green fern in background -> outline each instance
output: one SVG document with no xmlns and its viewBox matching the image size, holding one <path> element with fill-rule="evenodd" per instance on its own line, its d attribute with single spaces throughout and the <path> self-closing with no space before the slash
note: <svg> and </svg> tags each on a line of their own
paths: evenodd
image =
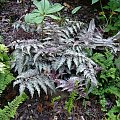
<svg viewBox="0 0 120 120">
<path fill-rule="evenodd" d="M 98 88 L 96 88 L 91 92 L 94 94 L 99 96 L 100 100 L 101 101 L 99 101 L 102 107 L 102 109 L 105 113 L 106 110 L 106 119 L 109 120 L 120 120 L 119 116 L 120 110 L 120 84 L 119 67 L 119 58 L 117 59 L 115 60 L 114 56 L 113 57 L 112 53 L 107 50 L 105 51 L 107 52 L 101 53 L 95 53 L 93 56 L 93 60 L 101 66 L 101 72 L 99 73 L 97 77 L 98 77 Z M 107 110 L 106 106 L 108 102 L 107 103 L 106 95 L 114 95 L 116 103 L 115 105 L 110 108 L 110 110 Z M 115 61 L 114 63 L 114 59 Z"/>
<path fill-rule="evenodd" d="M 2 92 L 11 81 L 15 79 L 14 78 L 12 74 L 10 72 L 10 64 L 9 66 L 10 59 L 7 54 L 8 50 L 6 46 L 2 44 L 0 44 L 0 96 Z"/>
<path fill-rule="evenodd" d="M 15 79 L 14 78 L 12 74 L 7 70 L 5 70 L 5 73 L 0 73 L 0 95 L 2 92 L 11 81 Z"/>
<path fill-rule="evenodd" d="M 78 95 L 76 91 L 74 90 L 70 93 L 68 101 L 65 102 L 65 107 L 69 114 L 70 114 L 72 109 L 73 109 L 74 105 L 74 101 L 76 100 L 76 96 Z"/>
<path fill-rule="evenodd" d="M 5 106 L 4 109 L 0 109 L 0 120 L 10 120 L 10 118 L 14 118 L 16 111 L 20 104 L 27 99 L 27 95 L 24 93 L 22 93 L 22 94 L 16 97 L 12 102 L 8 103 L 8 106 Z"/>
</svg>

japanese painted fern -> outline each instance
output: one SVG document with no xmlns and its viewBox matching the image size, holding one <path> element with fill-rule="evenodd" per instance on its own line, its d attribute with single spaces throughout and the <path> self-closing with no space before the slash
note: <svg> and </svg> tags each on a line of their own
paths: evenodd
<svg viewBox="0 0 120 120">
<path fill-rule="evenodd" d="M 54 82 L 58 83 L 58 87 L 61 87 L 69 91 L 69 87 L 70 88 L 68 83 L 71 81 L 76 81 L 71 79 L 76 78 L 79 83 L 79 88 L 80 86 L 82 91 L 83 89 L 81 88 L 85 88 L 89 86 L 95 86 L 97 85 L 96 74 L 97 70 L 95 69 L 98 67 L 96 63 L 91 60 L 87 55 L 86 49 L 92 50 L 93 49 L 104 49 L 104 46 L 109 48 L 114 52 L 120 51 L 119 40 L 119 33 L 115 36 L 111 38 L 105 39 L 103 39 L 101 34 L 100 33 L 95 27 L 94 20 L 91 20 L 89 26 L 85 24 L 78 21 L 73 21 L 67 22 L 66 21 L 65 26 L 61 27 L 55 26 L 57 27 L 50 27 L 50 30 L 47 30 L 45 34 L 47 35 L 47 37 L 43 39 L 41 40 L 43 41 L 33 40 L 28 40 L 18 41 L 14 43 L 13 43 L 9 46 L 15 46 L 15 50 L 14 50 L 13 54 L 15 58 L 13 62 L 12 68 L 15 68 L 15 72 L 16 70 L 19 74 L 14 84 L 15 85 L 19 84 L 20 86 L 20 92 L 24 91 L 26 87 L 28 89 L 29 89 L 32 97 L 33 95 L 35 90 L 37 91 L 40 96 L 40 88 L 42 88 L 47 94 L 47 87 L 51 90 L 53 91 L 55 87 L 54 86 Z M 65 82 L 60 82 L 62 81 L 67 81 Z M 60 85 L 64 83 L 64 85 Z"/>
</svg>

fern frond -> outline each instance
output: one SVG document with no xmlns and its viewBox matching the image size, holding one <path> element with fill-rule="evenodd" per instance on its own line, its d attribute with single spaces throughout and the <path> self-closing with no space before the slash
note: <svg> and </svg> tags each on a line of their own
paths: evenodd
<svg viewBox="0 0 120 120">
<path fill-rule="evenodd" d="M 70 58 L 67 58 L 67 65 L 70 71 L 71 69 L 72 61 L 72 57 L 68 57 Z"/>
<path fill-rule="evenodd" d="M 15 79 L 11 73 L 7 70 L 5 70 L 4 73 L 0 73 L 0 96 L 3 91 L 3 89 L 4 91 L 6 87 L 10 82 L 11 84 L 11 80 L 12 81 Z"/>
<path fill-rule="evenodd" d="M 12 74 L 11 72 L 10 74 L 10 68 L 9 70 L 10 66 L 9 61 L 10 61 L 10 57 L 7 55 L 8 49 L 4 44 L 0 44 L 0 95 L 1 97 L 1 92 L 2 94 L 3 90 L 5 90 L 5 89 L 9 83 L 12 83 L 10 82 L 14 80 L 14 78 Z"/>
<path fill-rule="evenodd" d="M 71 77 L 67 80 L 60 80 L 60 84 L 56 87 L 58 88 L 62 88 L 62 91 L 66 91 L 65 90 L 69 91 L 73 91 L 74 90 L 76 86 L 75 86 L 77 81 L 78 86 L 76 87 L 80 87 L 81 88 L 79 89 L 84 88 L 84 83 L 85 79 L 83 77 L 79 77 L 75 76 L 73 77 Z"/>
<path fill-rule="evenodd" d="M 16 111 L 20 104 L 27 99 L 27 95 L 24 93 L 22 93 L 22 94 L 18 96 L 10 103 L 8 103 L 8 106 L 5 106 L 4 109 L 0 109 L 0 120 L 10 120 L 10 118 L 14 118 Z"/>
<path fill-rule="evenodd" d="M 22 78 L 23 79 L 28 78 L 34 76 L 38 74 L 37 70 L 33 69 L 29 69 L 28 71 L 24 72 L 19 75 L 18 75 L 16 79 Z"/>
<path fill-rule="evenodd" d="M 76 91 L 72 91 L 69 96 L 69 98 L 67 102 L 65 103 L 65 107 L 69 114 L 70 114 L 72 109 L 74 105 L 74 101 L 75 101 L 77 95 Z"/>
<path fill-rule="evenodd" d="M 40 97 L 40 88 L 38 83 L 37 85 L 37 79 L 35 80 L 31 80 L 31 83 L 36 91 L 37 91 L 37 92 Z"/>
<path fill-rule="evenodd" d="M 66 58 L 64 56 L 60 58 L 61 59 L 56 61 L 58 62 L 54 64 L 57 64 L 57 68 L 55 69 L 58 69 L 63 65 L 66 60 Z"/>
<path fill-rule="evenodd" d="M 32 98 L 36 89 L 38 94 L 40 97 L 40 93 L 41 89 L 40 91 L 41 87 L 47 95 L 47 86 L 52 92 L 53 90 L 55 93 L 55 89 L 54 84 L 51 79 L 47 76 L 40 74 L 42 75 L 40 75 L 33 70 L 29 70 L 29 71 L 22 74 L 23 75 L 18 76 L 16 81 L 15 81 L 13 85 L 15 86 L 15 85 L 19 84 L 20 88 L 19 86 L 19 92 L 21 93 L 27 88 L 29 91 L 31 95 Z M 27 73 L 31 73 L 31 74 L 29 74 Z M 32 73 L 30 72 L 34 72 L 33 73 Z"/>
<path fill-rule="evenodd" d="M 74 56 L 73 61 L 76 66 L 76 69 L 78 67 L 79 63 L 79 58 L 78 57 L 75 57 Z"/>
</svg>

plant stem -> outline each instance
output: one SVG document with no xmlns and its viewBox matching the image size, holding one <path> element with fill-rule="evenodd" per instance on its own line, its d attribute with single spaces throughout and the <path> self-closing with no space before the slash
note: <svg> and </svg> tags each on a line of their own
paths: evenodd
<svg viewBox="0 0 120 120">
<path fill-rule="evenodd" d="M 105 14 L 102 16 L 104 17 L 106 21 L 106 25 L 104 26 L 107 26 L 109 22 Z M 101 0 L 100 1 L 100 6 L 103 13 L 104 13 L 104 12 Z"/>
</svg>

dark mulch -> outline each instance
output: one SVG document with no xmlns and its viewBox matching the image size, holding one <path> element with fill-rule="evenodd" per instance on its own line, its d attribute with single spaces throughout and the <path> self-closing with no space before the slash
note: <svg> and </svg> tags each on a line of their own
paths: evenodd
<svg viewBox="0 0 120 120">
<path fill-rule="evenodd" d="M 30 10 L 29 0 L 24 4 L 24 5 L 16 3 L 17 2 L 11 1 L 9 2 L 3 5 L 3 6 L 0 10 L 1 11 L 0 16 L 0 33 L 3 37 L 4 39 L 4 43 L 8 45 L 10 43 L 13 41 L 16 41 L 18 39 L 29 39 L 36 38 L 36 36 L 34 34 L 26 32 L 21 29 L 17 31 L 14 31 L 13 28 L 13 23 L 17 21 Z M 95 18 L 97 22 L 97 10 L 91 6 L 91 4 L 82 0 L 79 3 L 71 0 L 69 1 L 67 1 L 67 0 L 63 2 L 59 0 L 58 0 L 60 3 L 65 5 L 66 7 L 67 8 L 63 11 L 62 11 L 61 15 L 67 17 L 72 17 L 72 19 L 76 19 L 81 21 L 82 22 L 89 23 L 89 21 L 93 18 Z M 71 10 L 77 6 L 79 5 L 82 6 L 80 10 L 74 15 L 71 14 Z M 51 0 L 54 2 L 56 1 L 57 3 L 57 0 Z"/>
<path fill-rule="evenodd" d="M 14 120 L 68 120 L 66 119 L 73 120 L 101 120 L 103 116 L 103 114 L 100 109 L 100 105 L 97 102 L 97 98 L 91 97 L 90 100 L 86 100 L 85 105 L 83 105 L 83 99 L 81 99 L 75 102 L 74 107 L 72 113 L 69 118 L 68 115 L 64 107 L 65 101 L 67 98 L 65 97 L 56 103 L 55 102 L 55 106 L 51 104 L 51 102 L 50 98 L 49 98 L 43 94 L 40 98 L 36 97 L 32 99 L 31 98 L 25 102 L 18 108 L 17 113 Z M 14 1 L 9 1 L 0 8 L 1 13 L 0 14 L 0 33 L 3 37 L 4 39 L 4 43 L 8 45 L 9 44 L 13 41 L 15 41 L 18 39 L 30 39 L 38 37 L 32 34 L 33 33 L 28 33 L 22 30 L 22 29 L 18 31 L 14 32 L 12 25 L 15 22 L 23 15 L 25 15 L 28 10 L 29 12 L 29 1 L 28 1 L 23 5 L 19 4 Z M 71 1 L 55 0 L 51 0 L 54 2 L 58 1 L 62 4 L 66 5 L 66 10 L 61 12 L 63 16 L 66 16 L 71 17 L 74 19 L 76 19 L 87 23 L 93 18 L 97 19 L 97 11 L 95 7 L 93 8 L 90 3 L 83 0 L 79 1 L 75 0 L 77 1 L 69 0 Z M 3 93 L 1 98 L 0 99 L 0 107 L 3 108 L 3 106 L 7 104 L 8 101 L 12 101 L 18 93 L 15 89 L 14 91 L 11 84 Z M 82 6 L 81 10 L 75 15 L 74 16 L 70 14 L 72 9 L 78 5 Z"/>
</svg>

